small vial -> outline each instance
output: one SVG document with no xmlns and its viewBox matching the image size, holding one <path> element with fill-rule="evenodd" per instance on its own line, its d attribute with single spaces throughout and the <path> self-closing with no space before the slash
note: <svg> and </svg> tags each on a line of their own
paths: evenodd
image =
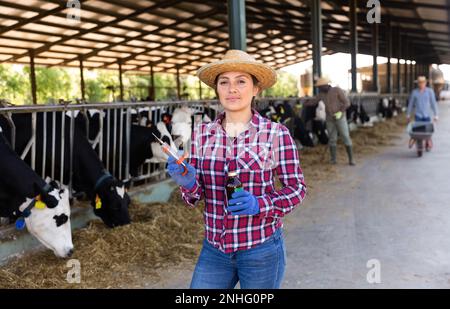
<svg viewBox="0 0 450 309">
<path fill-rule="evenodd" d="M 226 184 L 227 206 L 229 200 L 232 199 L 232 194 L 235 192 L 242 191 L 243 189 L 242 184 L 239 179 L 238 177 L 238 173 L 235 171 L 232 171 L 228 172 L 228 178 Z"/>
</svg>

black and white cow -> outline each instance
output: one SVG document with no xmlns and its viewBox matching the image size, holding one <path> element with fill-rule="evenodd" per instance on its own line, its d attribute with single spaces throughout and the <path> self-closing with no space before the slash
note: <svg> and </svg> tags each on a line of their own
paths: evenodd
<svg viewBox="0 0 450 309">
<path fill-rule="evenodd" d="M 393 112 L 390 108 L 390 103 L 388 98 L 386 97 L 382 98 L 380 98 L 380 99 L 377 106 L 377 110 L 376 112 L 379 117 L 384 118 L 392 118 L 393 114 Z"/>
<path fill-rule="evenodd" d="M 356 103 L 352 102 L 350 106 L 346 111 L 347 120 L 349 123 L 360 124 L 364 124 L 370 121 L 370 118 L 365 109 L 363 105 L 363 104 Z"/>
<path fill-rule="evenodd" d="M 132 109 L 131 112 L 131 118 L 132 124 L 134 124 L 142 126 L 147 126 L 151 120 L 151 116 L 150 109 L 149 107 L 139 107 L 141 108 Z"/>
<path fill-rule="evenodd" d="M 176 108 L 173 114 L 165 113 L 161 115 L 162 120 L 155 125 L 152 120 L 148 119 L 149 115 L 149 108 L 140 108 L 136 113 L 132 114 L 132 123 L 130 131 L 130 146 L 129 150 L 130 158 L 130 166 L 129 171 L 131 176 L 137 176 L 139 167 L 147 160 L 151 163 L 163 163 L 167 161 L 167 154 L 163 152 L 160 145 L 156 140 L 153 135 L 154 134 L 173 148 L 178 150 L 181 145 L 183 149 L 189 151 L 190 137 L 192 130 L 193 120 L 196 120 L 193 109 L 186 107 Z M 102 157 L 105 164 L 107 152 L 109 152 L 110 157 L 108 170 L 116 172 L 116 177 L 118 174 L 118 169 L 121 168 L 121 175 L 125 175 L 126 142 L 125 137 L 125 126 L 123 126 L 121 133 L 120 120 L 124 125 L 126 122 L 126 113 L 119 110 L 117 113 L 112 110 L 109 114 L 104 111 L 92 110 L 79 113 L 76 117 L 77 124 L 83 131 L 92 143 L 97 142 L 99 131 L 100 133 L 100 118 L 103 122 L 103 129 L 102 133 L 103 147 Z M 207 115 L 202 115 L 201 121 L 210 121 Z M 119 148 L 120 140 L 120 136 L 122 136 L 122 154 Z M 214 108 L 213 110 L 203 112 L 208 114 L 215 112 Z M 105 127 L 109 124 L 110 127 L 108 140 L 108 131 Z M 115 156 L 111 153 L 113 149 L 116 149 Z M 100 151 L 97 146 L 96 151 Z M 122 156 L 122 162 L 119 161 Z"/>
<path fill-rule="evenodd" d="M 317 113 L 317 108 L 321 108 L 320 100 L 317 105 L 313 106 L 303 106 L 302 111 L 301 119 L 302 119 L 305 125 L 307 133 L 310 137 L 312 141 L 315 135 L 320 143 L 324 145 L 328 144 L 328 134 L 326 130 L 326 123 L 323 119 L 319 119 L 316 117 Z"/>
<path fill-rule="evenodd" d="M 70 212 L 69 193 L 67 188 L 60 188 L 56 182 L 45 181 L 36 174 L 12 149 L 0 129 L 0 217 L 7 217 L 16 221 L 16 228 L 21 229 L 26 226 L 29 232 L 43 244 L 44 246 L 53 251 L 56 256 L 64 258 L 70 257 L 73 252 L 73 248 L 70 219 Z"/>
<path fill-rule="evenodd" d="M 107 169 L 115 172 L 118 177 L 120 168 L 123 177 L 129 177 L 125 175 L 126 141 L 126 126 L 123 125 L 121 133 L 120 120 L 124 125 L 126 122 L 126 114 L 118 110 L 116 115 L 114 111 L 107 113 L 103 111 L 94 110 L 90 111 L 76 115 L 76 121 L 78 127 L 83 128 L 83 134 L 88 137 L 91 142 L 95 142 L 101 136 L 103 143 L 102 157 L 105 165 L 108 163 Z M 130 145 L 129 149 L 130 161 L 129 172 L 131 176 L 137 176 L 139 167 L 148 159 L 152 159 L 155 162 L 167 161 L 167 156 L 163 151 L 153 135 L 154 134 L 159 138 L 166 142 L 171 143 L 170 133 L 169 139 L 163 136 L 152 121 L 145 121 L 146 126 L 136 124 L 132 124 L 130 128 Z M 100 118 L 103 122 L 103 129 L 100 133 Z M 95 147 L 95 151 L 100 156 L 99 147 Z M 110 126 L 109 133 L 109 137 L 107 128 L 108 124 Z M 122 143 L 122 149 L 118 146 Z M 108 154 L 110 159 L 106 160 Z M 120 136 L 122 136 L 122 140 L 120 142 Z M 158 158 L 158 160 L 153 159 Z"/>
<path fill-rule="evenodd" d="M 264 116 L 274 121 L 282 123 L 290 130 L 293 137 L 300 142 L 303 146 L 312 147 L 315 145 L 314 140 L 314 134 L 316 135 L 319 141 L 323 144 L 328 144 L 328 135 L 326 131 L 326 126 L 324 121 L 316 120 L 316 106 L 307 106 L 300 103 L 300 106 L 296 109 L 300 110 L 300 115 L 296 113 L 287 100 L 282 102 L 277 102 L 269 104 L 269 106 L 260 112 Z"/>
<path fill-rule="evenodd" d="M 393 111 L 393 115 L 394 117 L 402 113 L 402 106 L 399 99 L 397 98 L 390 98 L 390 106 Z"/>
<path fill-rule="evenodd" d="M 113 227 L 130 223 L 128 208 L 130 200 L 123 183 L 112 176 L 106 171 L 96 152 L 94 151 L 79 125 L 75 125 L 74 132 L 72 169 L 73 173 L 73 189 L 78 192 L 85 192 L 89 198 L 95 214 L 100 217 L 107 226 Z M 42 171 L 42 163 L 43 153 L 46 152 L 45 161 L 46 168 L 45 172 L 46 176 L 52 176 L 52 156 L 55 162 L 55 175 L 60 175 L 61 169 L 64 176 L 63 183 L 69 184 L 70 164 L 70 118 L 61 112 L 54 113 L 48 113 L 45 125 L 49 137 L 52 130 L 53 115 L 55 118 L 55 149 L 48 137 L 45 146 L 43 130 L 44 122 L 43 113 L 37 113 L 36 152 L 37 157 L 36 164 L 36 171 Z M 15 148 L 16 152 L 21 153 L 25 150 L 32 135 L 31 114 L 25 113 L 23 114 L 13 114 L 12 119 L 17 129 L 16 134 Z M 6 138 L 11 138 L 11 130 L 6 119 L 1 115 L 0 124 L 4 129 Z M 25 158 L 25 162 L 31 162 L 31 156 L 29 153 Z M 65 129 L 62 136 L 62 117 L 64 117 Z M 66 163 L 63 168 L 61 162 L 61 156 Z M 64 139 L 64 147 L 61 146 Z M 60 153 L 63 148 L 63 154 Z"/>
<path fill-rule="evenodd" d="M 377 106 L 377 115 L 382 118 L 386 118 L 389 119 L 401 113 L 401 107 L 398 99 L 390 97 L 390 98 L 385 97 L 380 99 Z"/>
<path fill-rule="evenodd" d="M 220 111 L 220 107 L 217 105 L 208 105 L 203 107 L 203 111 L 196 111 L 193 116 L 193 125 L 192 129 L 194 129 L 194 127 L 200 123 L 208 123 L 214 120 L 217 116 Z"/>
</svg>

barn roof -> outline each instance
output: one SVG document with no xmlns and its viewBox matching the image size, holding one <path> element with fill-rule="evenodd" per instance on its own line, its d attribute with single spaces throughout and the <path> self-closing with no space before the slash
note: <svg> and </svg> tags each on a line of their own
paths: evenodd
<svg viewBox="0 0 450 309">
<path fill-rule="evenodd" d="M 208 62 L 219 59 L 228 47 L 228 33 L 226 1 L 195 0 L 190 1 L 168 0 L 82 0 L 80 21 L 66 17 L 75 12 L 67 6 L 77 1 L 43 0 L 0 0 L 0 62 L 29 64 L 30 54 L 34 55 L 34 62 L 41 65 L 79 67 L 81 59 L 85 68 L 118 69 L 120 62 L 123 70 L 149 72 L 151 64 L 156 72 L 176 73 L 177 66 L 181 74 L 194 74 L 199 67 Z M 311 58 L 311 28 L 309 0 L 246 0 L 247 39 L 248 52 L 272 66 L 278 68 Z M 408 37 L 410 58 L 439 63 L 450 63 L 450 25 L 449 20 L 450 0 L 382 0 L 381 4 L 382 10 L 382 30 L 390 26 Z M 349 52 L 349 36 L 348 0 L 328 0 L 322 2 L 324 53 Z M 359 52 L 371 54 L 371 25 L 366 22 L 366 1 L 358 1 L 359 8 L 358 19 Z M 380 31 L 380 55 L 385 55 L 386 31 Z"/>
</svg>

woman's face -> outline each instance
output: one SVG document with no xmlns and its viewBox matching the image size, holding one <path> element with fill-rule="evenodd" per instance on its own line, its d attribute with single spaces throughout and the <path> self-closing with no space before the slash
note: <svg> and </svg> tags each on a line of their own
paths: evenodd
<svg viewBox="0 0 450 309">
<path fill-rule="evenodd" d="M 252 77 L 250 74 L 242 72 L 227 72 L 219 75 L 216 88 L 219 99 L 225 110 L 234 111 L 238 111 L 246 109 L 250 107 L 253 96 L 256 96 L 259 90 L 258 86 L 254 85 Z"/>
</svg>

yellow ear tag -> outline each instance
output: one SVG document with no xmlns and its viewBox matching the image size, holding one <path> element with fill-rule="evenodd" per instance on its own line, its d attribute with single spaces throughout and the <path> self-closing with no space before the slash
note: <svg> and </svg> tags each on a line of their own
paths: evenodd
<svg viewBox="0 0 450 309">
<path fill-rule="evenodd" d="M 41 201 L 41 197 L 42 196 L 38 195 L 35 200 L 36 200 L 35 204 L 35 208 L 40 209 L 44 209 L 46 208 L 46 204 L 45 203 Z"/>
<path fill-rule="evenodd" d="M 102 207 L 102 203 L 100 198 L 97 194 L 96 196 L 95 201 L 95 209 L 100 209 Z"/>
</svg>

